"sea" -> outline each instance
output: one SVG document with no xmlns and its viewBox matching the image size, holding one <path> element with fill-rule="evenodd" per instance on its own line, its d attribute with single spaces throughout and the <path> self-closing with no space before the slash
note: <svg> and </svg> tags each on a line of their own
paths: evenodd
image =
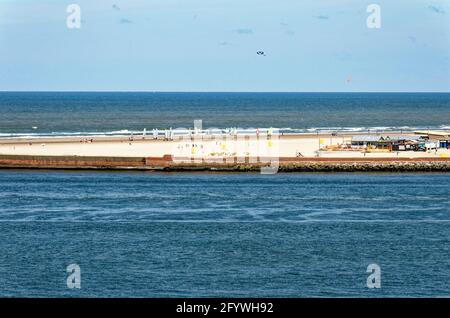
<svg viewBox="0 0 450 318">
<path fill-rule="evenodd" d="M 279 173 L 272 175 L 253 173 L 189 173 L 25 170 L 0 169 L 0 296 L 5 297 L 450 297 L 450 173 Z M 339 131 L 441 129 L 450 129 L 450 94 L 440 93 L 123 93 L 100 93 L 0 92 L 0 137 L 14 137 L 87 134 L 100 135 L 128 134 L 145 128 L 192 127 L 194 120 L 202 119 L 204 127 L 280 127 L 289 131 Z"/>
</svg>

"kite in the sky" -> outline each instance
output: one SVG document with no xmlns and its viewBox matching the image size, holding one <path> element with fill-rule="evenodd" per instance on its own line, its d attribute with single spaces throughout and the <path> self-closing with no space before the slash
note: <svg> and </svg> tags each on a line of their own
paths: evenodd
<svg viewBox="0 0 450 318">
<path fill-rule="evenodd" d="M 352 81 L 353 79 L 351 74 L 350 73 L 347 77 L 347 80 L 346 80 L 348 83 Z"/>
<path fill-rule="evenodd" d="M 257 55 L 266 56 L 265 52 L 263 51 L 257 51 L 256 53 Z"/>
</svg>

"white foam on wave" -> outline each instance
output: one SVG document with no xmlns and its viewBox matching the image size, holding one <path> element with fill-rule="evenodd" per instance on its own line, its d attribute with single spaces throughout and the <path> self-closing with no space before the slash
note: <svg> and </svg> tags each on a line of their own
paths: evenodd
<svg viewBox="0 0 450 318">
<path fill-rule="evenodd" d="M 72 137 L 85 136 L 127 136 L 131 134 L 141 134 L 142 130 L 138 131 L 122 130 L 116 130 L 118 131 L 100 132 L 53 132 L 31 133 L 0 133 L 0 138 L 4 137 L 9 138 L 37 138 L 58 137 L 69 137 L 74 136 Z"/>
<path fill-rule="evenodd" d="M 288 127 L 282 128 L 278 128 L 278 132 L 286 134 L 305 133 L 314 133 L 319 132 L 323 133 L 342 132 L 374 132 L 403 131 L 405 132 L 419 130 L 446 130 L 450 129 L 450 126 L 444 125 L 434 127 L 423 126 L 419 127 L 401 126 L 386 126 L 364 127 L 319 127 L 297 128 L 292 128 Z M 30 132 L 16 133 L 0 132 L 0 138 L 21 138 L 25 139 L 30 138 L 67 137 L 74 137 L 89 136 L 93 137 L 116 136 L 122 136 L 139 135 L 143 133 L 143 130 L 133 130 L 124 129 L 120 130 L 117 130 L 101 132 L 102 131 L 80 132 L 61 131 L 59 132 Z M 238 132 L 243 132 L 256 131 L 256 128 L 238 128 Z M 226 132 L 229 128 L 213 128 L 216 130 Z M 174 130 L 177 132 L 189 132 L 188 128 L 181 130 Z M 260 132 L 269 129 L 267 128 L 259 128 Z M 151 128 L 147 130 L 147 134 L 151 134 Z M 164 129 L 159 129 L 160 134 L 164 132 Z M 210 128 L 204 128 L 204 130 L 208 130 Z"/>
</svg>

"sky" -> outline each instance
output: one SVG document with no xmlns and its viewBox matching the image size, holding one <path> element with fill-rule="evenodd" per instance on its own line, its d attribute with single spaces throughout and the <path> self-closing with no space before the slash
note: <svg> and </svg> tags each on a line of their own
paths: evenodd
<svg viewBox="0 0 450 318">
<path fill-rule="evenodd" d="M 122 0 L 39 0 L 0 0 L 0 91 L 168 91 L 337 92 L 450 92 L 450 0 L 403 0 L 370 1 L 352 0 L 282 0 L 152 0 L 148 1 Z M 66 11 L 69 4 L 78 4 L 81 10 L 81 28 L 68 28 L 66 21 L 69 15 Z M 380 5 L 381 28 L 369 28 L 367 7 L 371 4 Z"/>
</svg>

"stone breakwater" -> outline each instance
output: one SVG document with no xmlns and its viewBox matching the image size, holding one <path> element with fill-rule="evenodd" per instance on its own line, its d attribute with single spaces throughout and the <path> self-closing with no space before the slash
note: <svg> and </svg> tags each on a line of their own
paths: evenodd
<svg viewBox="0 0 450 318">
<path fill-rule="evenodd" d="M 57 169 L 130 170 L 165 171 L 212 171 L 235 172 L 245 172 L 260 171 L 261 167 L 268 164 L 247 158 L 244 163 L 238 163 L 235 159 L 231 162 L 174 162 L 171 156 L 167 155 L 162 157 L 92 157 L 70 156 L 35 156 L 13 155 L 0 155 L 0 168 L 31 169 Z M 373 158 L 369 159 L 353 158 L 279 158 L 277 164 L 279 172 L 450 172 L 450 158 L 412 158 L 408 159 L 390 158 Z"/>
<path fill-rule="evenodd" d="M 440 162 L 433 161 L 427 162 L 423 161 L 419 162 L 406 162 L 402 161 L 396 162 L 382 161 L 384 162 L 329 162 L 325 163 L 321 162 L 312 162 L 292 163 L 284 165 L 280 165 L 279 171 L 284 172 L 450 172 L 450 161 Z"/>
</svg>

